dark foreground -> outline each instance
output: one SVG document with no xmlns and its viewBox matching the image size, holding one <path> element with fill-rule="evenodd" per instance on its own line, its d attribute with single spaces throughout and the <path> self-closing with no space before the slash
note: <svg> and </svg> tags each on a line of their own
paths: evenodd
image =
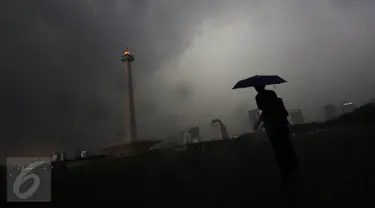
<svg viewBox="0 0 375 208">
<path fill-rule="evenodd" d="M 172 150 L 165 150 L 129 158 L 124 158 L 100 161 L 83 166 L 69 168 L 66 173 L 54 177 L 52 199 L 54 204 L 77 202 L 90 204 L 98 200 L 127 201 L 126 206 L 149 206 L 170 205 L 180 207 L 188 207 L 200 205 L 206 205 L 212 207 L 242 207 L 246 205 L 288 207 L 294 206 L 305 207 L 375 207 L 375 169 L 374 156 L 375 138 L 373 126 L 366 127 L 350 127 L 331 129 L 327 129 L 323 132 L 294 137 L 295 150 L 301 162 L 301 176 L 300 181 L 288 188 L 282 188 L 271 148 L 266 138 L 240 138 L 236 140 L 216 142 L 198 145 L 187 151 L 179 152 Z"/>
</svg>

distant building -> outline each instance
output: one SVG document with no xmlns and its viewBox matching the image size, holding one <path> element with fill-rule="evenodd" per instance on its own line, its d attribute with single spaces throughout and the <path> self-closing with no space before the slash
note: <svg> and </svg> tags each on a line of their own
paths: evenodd
<svg viewBox="0 0 375 208">
<path fill-rule="evenodd" d="M 212 135 L 212 140 L 220 140 L 229 139 L 228 132 L 227 134 L 227 129 L 226 127 L 220 119 L 213 119 L 211 123 Z"/>
<path fill-rule="evenodd" d="M 54 152 L 51 159 L 54 163 L 55 162 L 65 161 L 65 152 Z"/>
<path fill-rule="evenodd" d="M 338 110 L 336 106 L 331 104 L 324 106 L 325 120 L 328 121 L 334 119 L 338 116 Z"/>
<path fill-rule="evenodd" d="M 251 128 L 253 128 L 254 124 L 256 124 L 259 119 L 259 118 L 261 114 L 259 110 L 257 109 L 253 110 L 251 110 L 248 112 L 249 116 L 249 117 Z"/>
<path fill-rule="evenodd" d="M 193 142 L 193 143 L 197 143 L 200 142 L 201 138 L 200 137 L 200 133 L 199 129 L 200 130 L 198 126 L 197 127 L 193 127 L 188 130 L 188 132 Z"/>
<path fill-rule="evenodd" d="M 82 150 L 80 153 L 80 157 L 82 158 L 86 158 L 87 156 L 87 151 L 86 150 Z"/>
<path fill-rule="evenodd" d="M 348 102 L 344 102 L 341 104 L 341 108 L 342 114 L 351 113 L 356 107 L 356 106 L 353 102 L 349 101 Z"/>
<path fill-rule="evenodd" d="M 53 153 L 51 158 L 52 162 L 58 161 L 58 157 L 59 159 L 58 154 L 58 153 L 55 152 Z"/>
<path fill-rule="evenodd" d="M 183 145 L 192 144 L 193 142 L 191 137 L 189 133 L 188 132 L 184 132 L 183 135 Z"/>
<path fill-rule="evenodd" d="M 289 114 L 291 123 L 293 125 L 303 124 L 304 122 L 304 118 L 301 110 L 300 109 L 296 109 L 294 110 L 290 110 Z"/>
<path fill-rule="evenodd" d="M 66 157 L 66 153 L 64 152 L 60 152 L 60 161 L 65 161 Z"/>
<path fill-rule="evenodd" d="M 196 143 L 199 143 L 201 140 L 199 131 L 199 127 L 192 127 L 187 130 L 189 131 L 182 131 L 180 135 L 182 134 L 182 138 L 183 142 L 181 143 L 184 145 Z"/>
</svg>

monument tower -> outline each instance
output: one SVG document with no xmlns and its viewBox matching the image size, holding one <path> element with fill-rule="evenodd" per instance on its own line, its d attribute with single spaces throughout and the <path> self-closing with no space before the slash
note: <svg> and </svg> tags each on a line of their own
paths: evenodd
<svg viewBox="0 0 375 208">
<path fill-rule="evenodd" d="M 104 153 L 108 155 L 122 157 L 128 155 L 132 155 L 147 151 L 153 146 L 161 140 L 147 140 L 143 139 L 139 141 L 137 139 L 137 131 L 135 111 L 133 85 L 132 76 L 132 72 L 131 63 L 135 60 L 133 55 L 129 53 L 128 47 L 127 46 L 121 60 L 124 64 L 125 74 L 125 79 L 128 85 L 127 87 L 127 91 L 125 95 L 125 116 L 124 114 L 125 122 L 125 136 L 121 142 L 117 142 L 108 144 L 103 147 Z"/>
<path fill-rule="evenodd" d="M 129 53 L 129 50 L 127 46 L 122 57 L 122 62 L 124 62 L 125 72 L 125 78 L 128 84 L 128 90 L 126 95 L 125 96 L 125 103 L 126 107 L 125 112 L 125 140 L 130 140 L 130 142 L 133 142 L 137 140 L 137 130 L 135 113 L 134 96 L 132 78 L 132 74 L 131 63 L 135 60 L 133 55 Z"/>
</svg>

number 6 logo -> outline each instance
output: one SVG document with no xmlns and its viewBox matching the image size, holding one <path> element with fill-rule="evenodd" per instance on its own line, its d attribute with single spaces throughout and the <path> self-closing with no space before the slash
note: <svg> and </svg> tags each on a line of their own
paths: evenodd
<svg viewBox="0 0 375 208">
<path fill-rule="evenodd" d="M 38 175 L 34 174 L 27 175 L 31 170 L 43 164 L 45 162 L 43 161 L 38 161 L 31 164 L 30 164 L 24 169 L 21 172 L 17 177 L 13 184 L 13 191 L 16 196 L 21 199 L 26 199 L 33 195 L 38 188 L 40 184 L 40 179 Z M 31 187 L 26 191 L 24 193 L 20 193 L 20 187 L 28 180 L 32 178 L 33 179 L 33 183 Z"/>
</svg>

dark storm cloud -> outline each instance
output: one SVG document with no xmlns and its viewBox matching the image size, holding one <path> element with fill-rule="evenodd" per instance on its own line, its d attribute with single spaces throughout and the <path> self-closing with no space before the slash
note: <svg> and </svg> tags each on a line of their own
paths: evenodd
<svg viewBox="0 0 375 208">
<path fill-rule="evenodd" d="M 147 138 L 169 132 L 168 125 L 174 124 L 173 128 L 183 128 L 197 124 L 206 128 L 213 117 L 221 117 L 234 130 L 240 119 L 235 117 L 248 106 L 254 108 L 252 91 L 231 92 L 231 85 L 239 79 L 256 73 L 267 74 L 279 74 L 287 79 L 289 83 L 276 89 L 290 107 L 301 107 L 313 120 L 318 105 L 328 102 L 340 102 L 343 98 L 362 101 L 371 95 L 375 88 L 373 83 L 375 63 L 373 57 L 375 45 L 374 2 L 369 0 L 352 1 L 336 0 L 299 1 L 295 0 L 279 1 L 266 0 L 262 1 L 175 1 L 171 0 L 103 1 L 99 0 L 61 1 L 7 1 L 3 5 L 1 16 L 1 64 L 0 89 L 3 99 L 1 105 L 3 128 L 1 135 L 1 147 L 8 147 L 8 153 L 28 149 L 49 150 L 55 148 L 70 148 L 94 147 L 122 137 L 123 97 L 125 86 L 122 65 L 119 58 L 127 44 L 135 56 L 134 69 L 138 118 L 140 134 Z"/>
<path fill-rule="evenodd" d="M 78 147 L 108 142 L 102 139 L 113 137 L 112 132 L 119 132 L 122 113 L 122 96 L 124 87 L 122 69 L 119 58 L 127 44 L 136 55 L 137 70 L 144 72 L 157 70 L 163 61 L 172 58 L 189 44 L 189 27 L 198 22 L 206 15 L 203 11 L 209 11 L 215 7 L 206 3 L 193 4 L 189 3 L 169 1 L 158 2 L 150 1 L 90 1 L 6 1 L 1 16 L 1 23 L 4 33 L 1 34 L 2 46 L 1 81 L 3 100 L 2 104 L 4 112 L 2 119 L 6 127 L 2 133 L 1 146 L 18 147 L 21 141 L 32 148 L 43 143 L 53 146 L 65 145 Z M 100 127 L 102 135 L 92 130 Z"/>
</svg>

